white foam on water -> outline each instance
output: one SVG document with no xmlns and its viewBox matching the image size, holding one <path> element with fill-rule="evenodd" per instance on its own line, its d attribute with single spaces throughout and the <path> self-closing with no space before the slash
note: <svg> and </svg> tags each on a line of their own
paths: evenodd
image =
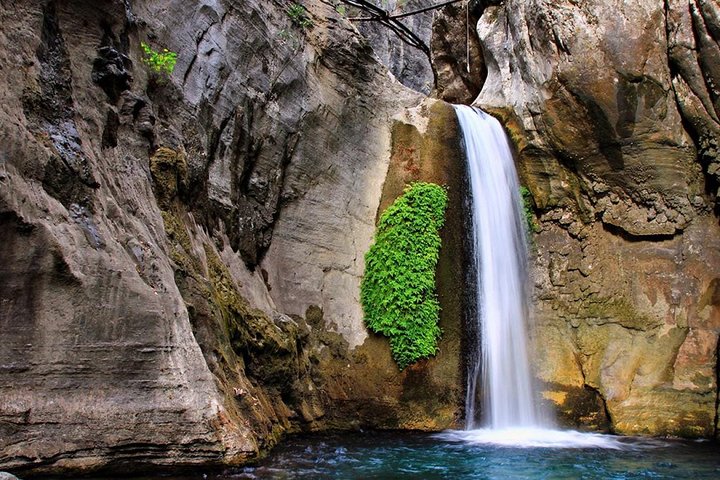
<svg viewBox="0 0 720 480">
<path fill-rule="evenodd" d="M 518 428 L 459 430 L 449 430 L 436 434 L 435 437 L 441 440 L 453 442 L 460 442 L 472 444 L 519 448 L 591 449 L 604 449 L 627 450 L 662 447 L 668 444 L 659 440 L 633 437 L 622 437 L 604 434 L 552 429 L 516 427 Z"/>
</svg>

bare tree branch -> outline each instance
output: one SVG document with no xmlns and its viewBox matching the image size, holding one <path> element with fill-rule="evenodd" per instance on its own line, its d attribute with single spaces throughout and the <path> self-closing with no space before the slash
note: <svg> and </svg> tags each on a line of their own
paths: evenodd
<svg viewBox="0 0 720 480">
<path fill-rule="evenodd" d="M 365 17 L 350 17 L 349 20 L 354 21 L 375 21 L 386 27 L 395 33 L 401 40 L 410 45 L 423 51 L 430 60 L 430 50 L 423 40 L 419 37 L 403 23 L 399 19 L 441 8 L 447 5 L 458 3 L 465 0 L 452 0 L 404 13 L 392 15 L 390 12 L 379 7 L 368 1 L 362 0 L 340 0 L 342 3 L 359 8 L 371 16 Z"/>
</svg>

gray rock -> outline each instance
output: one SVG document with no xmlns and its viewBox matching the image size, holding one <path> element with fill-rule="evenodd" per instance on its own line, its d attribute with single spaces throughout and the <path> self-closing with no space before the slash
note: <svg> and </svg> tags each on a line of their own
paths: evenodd
<svg viewBox="0 0 720 480">
<path fill-rule="evenodd" d="M 431 49 L 432 63 L 437 79 L 434 95 L 450 103 L 471 104 L 479 93 L 487 73 L 475 27 L 482 9 L 475 7 L 474 1 L 467 5 L 458 3 L 449 5 L 435 12 L 432 28 Z"/>
<path fill-rule="evenodd" d="M 685 128 L 678 104 L 668 57 L 669 40 L 666 30 L 665 2 L 644 0 L 623 3 L 619 8 L 606 2 L 547 2 L 543 0 L 510 0 L 485 9 L 477 26 L 489 74 L 476 103 L 505 116 L 512 131 L 523 140 L 520 151 L 533 195 L 541 208 L 559 206 L 582 194 L 587 196 L 596 212 L 606 223 L 635 236 L 667 235 L 683 229 L 687 222 L 641 222 L 652 208 L 689 220 L 698 213 L 688 199 L 704 191 L 704 180 L 692 136 Z M 609 191 L 621 197 L 622 203 L 612 206 L 609 202 Z M 603 184 L 599 190 L 587 188 L 587 181 Z"/>
<path fill-rule="evenodd" d="M 431 103 L 393 80 L 355 30 L 324 2 L 307 2 L 312 26 L 297 27 L 282 7 L 257 1 L 187 0 L 88 3 L 79 1 L 50 3 L 14 2 L 0 14 L 0 108 L 2 176 L 0 194 L 0 317 L 3 339 L 0 345 L 0 468 L 34 467 L 35 473 L 99 469 L 119 459 L 152 466 L 242 463 L 273 446 L 285 432 L 327 427 L 448 428 L 458 416 L 459 377 L 430 362 L 401 373 L 391 361 L 387 341 L 367 336 L 358 299 L 359 284 L 391 155 L 391 130 L 398 121 L 424 132 Z M 140 40 L 179 53 L 175 70 L 167 79 L 151 72 L 141 59 Z M 92 75 L 100 46 L 114 47 L 134 82 L 115 65 Z M 457 348 L 448 350 L 444 366 L 458 361 Z M 446 141 L 457 138 L 448 125 Z M 437 391 L 425 398 L 411 392 Z"/>
<path fill-rule="evenodd" d="M 375 54 L 388 68 L 401 83 L 421 93 L 429 94 L 434 87 L 434 75 L 429 58 L 424 52 L 401 41 L 396 34 L 385 27 L 375 22 L 356 22 L 357 28 L 370 44 Z M 426 43 L 429 48 L 432 34 L 434 13 L 431 11 L 407 17 L 401 21 L 406 26 Z M 404 13 L 435 4 L 434 0 L 418 0 L 410 3 L 396 0 L 376 0 L 372 2 L 391 13 Z M 349 12 L 358 16 L 365 16 L 359 10 L 350 8 Z"/>
</svg>

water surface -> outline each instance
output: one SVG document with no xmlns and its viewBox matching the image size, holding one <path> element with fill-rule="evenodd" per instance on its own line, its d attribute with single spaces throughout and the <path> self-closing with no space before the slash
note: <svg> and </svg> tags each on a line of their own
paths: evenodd
<svg viewBox="0 0 720 480">
<path fill-rule="evenodd" d="M 291 438 L 256 466 L 209 476 L 213 479 L 448 479 L 456 480 L 475 479 L 720 479 L 720 445 L 715 443 L 668 440 L 654 440 L 604 436 L 604 448 L 592 447 L 529 447 L 505 446 L 462 439 L 452 434 L 384 433 L 373 432 L 362 434 L 326 434 Z"/>
<path fill-rule="evenodd" d="M 451 431 L 438 434 L 397 432 L 338 433 L 290 437 L 267 457 L 254 466 L 216 471 L 198 468 L 180 475 L 156 473 L 144 476 L 120 477 L 129 480 L 165 480 L 315 479 L 320 480 L 343 479 L 449 479 L 453 480 L 478 479 L 498 480 L 507 479 L 580 479 L 584 480 L 605 479 L 623 480 L 630 479 L 720 479 L 720 444 L 712 442 L 640 439 L 558 431 L 552 447 L 532 447 L 504 446 L 502 436 L 489 443 L 489 437 L 481 430 L 473 431 Z M 597 442 L 602 446 L 580 447 L 582 441 Z M 108 480 L 108 476 L 93 476 L 84 480 Z M 558 441 L 562 436 L 569 446 L 561 446 Z M 551 440 L 554 434 L 544 435 Z"/>
</svg>

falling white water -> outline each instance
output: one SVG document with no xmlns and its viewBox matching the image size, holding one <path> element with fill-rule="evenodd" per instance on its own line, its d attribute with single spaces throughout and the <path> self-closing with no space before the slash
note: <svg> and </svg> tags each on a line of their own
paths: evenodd
<svg viewBox="0 0 720 480">
<path fill-rule="evenodd" d="M 463 134 L 471 189 L 473 230 L 474 266 L 477 273 L 477 310 L 481 343 L 472 354 L 468 378 L 466 406 L 466 429 L 476 428 L 477 414 L 476 402 L 478 389 L 482 390 L 483 400 L 484 425 L 492 429 L 502 429 L 514 427 L 540 427 L 540 422 L 533 390 L 528 356 L 526 320 L 528 315 L 527 300 L 527 251 L 519 183 L 511 151 L 503 128 L 495 118 L 477 109 L 466 106 L 456 106 L 456 111 Z"/>
<path fill-rule="evenodd" d="M 477 287 L 476 304 L 479 339 L 471 355 L 468 376 L 466 406 L 466 426 L 464 431 L 447 431 L 437 435 L 441 440 L 527 448 L 601 448 L 618 449 L 655 447 L 661 444 L 607 435 L 552 429 L 552 423 L 540 416 L 537 405 L 539 399 L 533 386 L 528 353 L 528 334 L 526 326 L 528 311 L 526 235 L 519 184 L 509 144 L 503 128 L 497 120 L 480 110 L 466 106 L 455 106 L 462 133 L 467 159 L 472 201 L 472 215 L 473 263 Z M 476 403 L 480 392 L 483 400 L 483 421 L 478 423 Z"/>
</svg>

